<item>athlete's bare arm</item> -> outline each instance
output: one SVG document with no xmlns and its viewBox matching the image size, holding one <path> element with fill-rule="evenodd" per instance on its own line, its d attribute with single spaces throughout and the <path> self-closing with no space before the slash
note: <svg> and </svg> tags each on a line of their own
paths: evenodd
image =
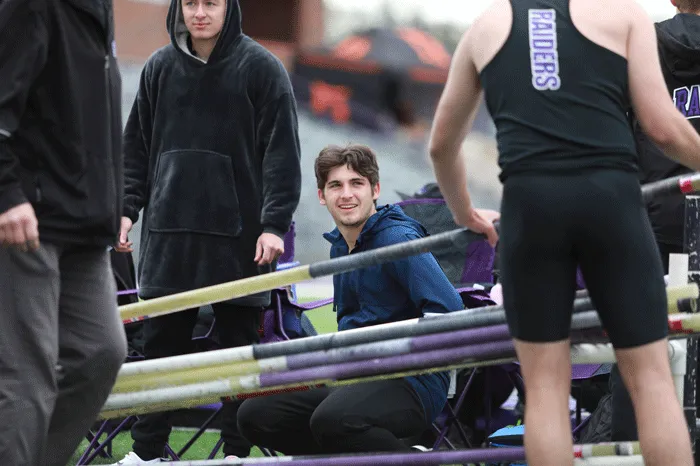
<svg viewBox="0 0 700 466">
<path fill-rule="evenodd" d="M 653 23 L 644 10 L 633 1 L 629 1 L 630 5 L 631 24 L 628 42 L 628 59 L 630 90 L 632 101 L 636 116 L 645 132 L 666 155 L 680 163 L 695 170 L 700 170 L 700 136 L 682 114 L 675 107 L 669 95 L 660 67 L 660 61 L 658 55 L 656 32 Z"/>
<path fill-rule="evenodd" d="M 493 213 L 480 211 L 472 206 L 467 187 L 467 175 L 464 155 L 462 149 L 462 144 L 470 129 L 481 99 L 481 85 L 472 54 L 473 47 L 472 40 L 473 31 L 471 28 L 462 38 L 454 55 L 446 85 L 437 108 L 432 130 L 430 144 L 430 153 L 438 183 L 443 187 L 442 192 L 448 206 L 453 214 L 456 223 L 467 227 L 473 231 L 486 234 L 491 244 L 495 245 L 498 238 L 492 223 Z"/>
<path fill-rule="evenodd" d="M 481 88 L 478 74 L 470 52 L 469 33 L 463 36 L 454 54 L 449 75 L 435 114 L 430 143 L 430 152 L 434 161 L 443 161 L 448 158 L 452 159 L 454 154 L 461 151 L 461 146 L 470 128 L 481 98 Z"/>
<path fill-rule="evenodd" d="M 486 64 L 494 57 L 504 44 L 511 29 L 512 13 L 509 0 L 493 0 L 491 5 L 480 15 L 464 34 L 455 52 L 447 82 L 436 111 L 431 137 L 430 152 L 438 170 L 447 176 L 450 169 L 454 173 L 463 173 L 464 161 L 461 152 L 461 145 L 470 130 L 479 105 L 481 101 L 482 92 L 479 74 Z M 466 187 L 466 178 L 459 184 Z M 460 165 L 448 166 L 448 162 Z M 439 182 L 442 173 L 437 173 Z"/>
</svg>

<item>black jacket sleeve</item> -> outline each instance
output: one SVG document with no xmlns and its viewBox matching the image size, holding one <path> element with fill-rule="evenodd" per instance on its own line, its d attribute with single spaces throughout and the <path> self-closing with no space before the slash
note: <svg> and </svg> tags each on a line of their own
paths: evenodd
<svg viewBox="0 0 700 466">
<path fill-rule="evenodd" d="M 148 189 L 148 179 L 151 127 L 151 111 L 149 91 L 149 67 L 148 62 L 142 72 L 138 91 L 125 127 L 123 144 L 124 158 L 124 199 L 123 216 L 130 218 L 135 223 L 138 219 L 139 213 L 147 201 Z"/>
<path fill-rule="evenodd" d="M 293 215 L 299 203 L 301 188 L 301 170 L 300 161 L 301 153 L 298 130 L 296 103 L 290 88 L 274 100 L 267 104 L 259 112 L 257 133 L 263 152 L 262 175 L 263 199 L 261 217 L 263 232 L 273 233 L 281 237 L 289 230 Z"/>
<path fill-rule="evenodd" d="M 43 1 L 23 0 L 2 0 L 0 4 L 0 213 L 27 201 L 21 187 L 17 170 L 19 161 L 9 151 L 6 142 L 18 128 L 24 111 L 31 86 L 46 62 L 48 47 L 48 36 L 47 23 Z"/>
</svg>

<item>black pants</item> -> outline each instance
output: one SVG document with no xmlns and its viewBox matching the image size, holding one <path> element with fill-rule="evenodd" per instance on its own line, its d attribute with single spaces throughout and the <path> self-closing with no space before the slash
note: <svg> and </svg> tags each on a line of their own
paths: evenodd
<svg viewBox="0 0 700 466">
<path fill-rule="evenodd" d="M 638 441 L 637 425 L 632 402 L 624 384 L 617 365 L 614 365 L 610 374 L 609 385 L 612 396 L 612 418 L 611 429 L 612 441 Z M 674 253 L 683 253 L 683 247 L 661 243 L 658 243 L 658 247 L 660 252 L 665 273 L 669 272 L 669 254 Z"/>
<path fill-rule="evenodd" d="M 419 435 L 429 427 L 421 401 L 411 386 L 404 379 L 397 379 L 357 384 L 335 388 L 320 388 L 307 391 L 274 395 L 246 400 L 239 409 L 238 420 L 240 433 L 255 445 L 272 449 L 287 455 L 337 454 L 344 453 L 407 451 L 411 449 L 399 439 Z"/>
<path fill-rule="evenodd" d="M 521 174 L 507 178 L 504 184 L 501 214 L 500 259 L 505 310 L 511 335 L 520 340 L 531 342 L 554 342 L 568 338 L 571 326 L 571 308 L 575 293 L 577 264 L 581 269 L 589 293 L 613 345 L 617 348 L 630 348 L 661 340 L 668 335 L 666 290 L 663 278 L 663 270 L 636 174 L 628 172 L 602 169 L 568 174 Z"/>
<path fill-rule="evenodd" d="M 163 316 L 145 321 L 143 331 L 145 358 L 152 359 L 186 354 L 192 351 L 192 334 L 197 320 L 198 310 L 194 309 Z M 259 342 L 258 330 L 261 307 L 245 307 L 235 306 L 228 303 L 217 303 L 212 305 L 216 321 L 216 328 L 221 346 L 226 348 L 250 345 Z M 143 461 L 162 457 L 172 428 L 170 421 L 170 413 L 164 412 L 141 416 L 131 429 L 134 451 Z M 241 401 L 225 402 L 221 414 L 221 436 L 224 441 L 223 454 L 248 457 L 252 445 L 239 434 L 237 424 L 237 414 Z"/>
</svg>

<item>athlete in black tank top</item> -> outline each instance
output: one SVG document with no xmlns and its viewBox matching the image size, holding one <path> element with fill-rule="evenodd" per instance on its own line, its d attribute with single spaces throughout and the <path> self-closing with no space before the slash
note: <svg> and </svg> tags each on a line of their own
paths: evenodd
<svg viewBox="0 0 700 466">
<path fill-rule="evenodd" d="M 642 123 L 669 155 L 700 169 L 700 137 L 672 105 L 661 76 L 651 21 L 633 0 L 618 0 L 616 12 L 598 0 L 497 0 L 465 35 L 454 56 L 451 72 L 437 111 L 431 137 L 431 156 L 440 188 L 458 224 L 493 237 L 492 226 L 472 207 L 466 187 L 466 169 L 460 146 L 467 132 L 482 89 L 496 126 L 503 191 L 499 244 L 499 262 L 506 315 L 526 385 L 525 444 L 528 465 L 573 465 L 568 399 L 571 375 L 569 334 L 578 267 L 613 347 L 626 382 L 634 388 L 632 395 L 645 435 L 640 436 L 647 466 L 670 464 L 688 466 L 692 464 L 689 434 L 673 386 L 668 358 L 666 293 L 661 262 L 641 194 L 634 139 L 626 114 L 630 104 L 643 114 Z M 588 35 L 612 48 L 608 50 L 584 36 L 573 22 L 569 3 L 575 3 L 575 19 Z M 512 26 L 506 37 L 504 19 L 512 14 Z M 597 21 L 604 12 L 613 15 Z"/>
<path fill-rule="evenodd" d="M 571 20 L 568 0 L 519 0 L 512 2 L 513 22 L 511 33 L 503 47 L 480 74 L 482 88 L 486 91 L 486 102 L 498 131 L 499 161 L 502 181 L 514 173 L 553 171 L 574 171 L 586 168 L 616 168 L 636 172 L 636 153 L 634 140 L 625 111 L 630 108 L 626 59 L 592 42 L 580 33 Z"/>
</svg>

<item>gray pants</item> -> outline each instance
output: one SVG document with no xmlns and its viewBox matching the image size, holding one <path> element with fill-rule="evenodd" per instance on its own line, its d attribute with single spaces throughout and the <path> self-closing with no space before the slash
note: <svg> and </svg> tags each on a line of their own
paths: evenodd
<svg viewBox="0 0 700 466">
<path fill-rule="evenodd" d="M 126 338 L 116 305 L 116 289 L 111 270 L 109 255 L 105 248 L 67 247 L 43 243 L 38 251 L 26 252 L 0 247 L 0 466 L 66 466 L 78 445 L 94 422 L 112 388 L 118 371 L 126 356 Z"/>
</svg>

